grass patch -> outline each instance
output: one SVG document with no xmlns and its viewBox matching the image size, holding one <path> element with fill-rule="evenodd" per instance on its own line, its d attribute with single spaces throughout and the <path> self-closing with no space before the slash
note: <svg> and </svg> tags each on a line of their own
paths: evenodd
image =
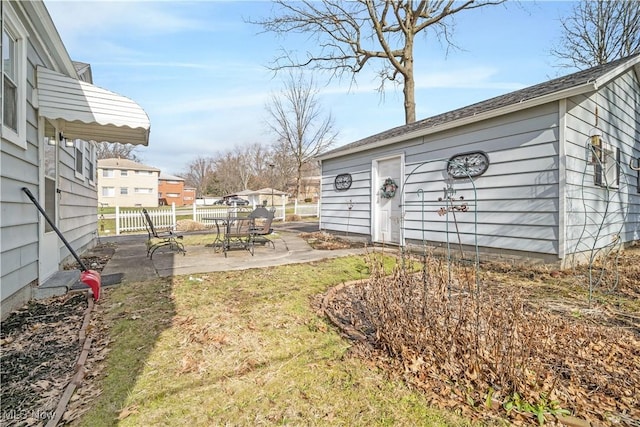
<svg viewBox="0 0 640 427">
<path fill-rule="evenodd" d="M 260 424 L 329 425 L 467 425 L 465 421 L 429 408 L 422 394 L 411 390 L 401 380 L 391 378 L 374 365 L 350 355 L 350 345 L 313 308 L 319 295 L 333 285 L 368 276 L 369 270 L 362 257 L 347 257 L 308 264 L 298 264 L 264 269 L 202 274 L 126 285 L 107 290 L 104 295 L 105 320 L 111 323 L 112 348 L 106 362 L 106 374 L 102 381 L 102 393 L 92 408 L 77 424 L 86 426 L 107 425 L 255 425 Z M 385 268 L 391 268 L 393 259 L 384 258 Z"/>
</svg>

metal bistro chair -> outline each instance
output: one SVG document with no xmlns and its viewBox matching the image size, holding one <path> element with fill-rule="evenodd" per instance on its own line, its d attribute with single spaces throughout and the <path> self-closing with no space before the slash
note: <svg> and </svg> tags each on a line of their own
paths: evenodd
<svg viewBox="0 0 640 427">
<path fill-rule="evenodd" d="M 172 230 L 167 230 L 157 231 L 146 208 L 142 208 L 142 213 L 148 234 L 147 247 L 147 256 L 152 259 L 154 252 L 161 247 L 167 246 L 171 249 L 183 254 L 183 256 L 186 255 L 186 251 L 182 242 L 179 242 L 178 239 L 183 239 L 182 235 L 175 234 Z"/>
<path fill-rule="evenodd" d="M 253 257 L 254 251 L 253 242 L 251 232 L 254 223 L 254 219 L 248 216 L 229 216 L 224 227 L 225 229 L 224 235 L 222 241 L 222 248 L 226 259 L 227 253 L 233 247 L 239 247 L 248 250 Z M 239 211 L 234 214 L 238 215 Z"/>
<path fill-rule="evenodd" d="M 271 227 L 275 214 L 274 210 L 269 210 L 264 207 L 258 207 L 248 215 L 254 219 L 254 223 L 250 231 L 251 235 L 251 239 L 254 244 L 259 243 L 265 245 L 269 242 L 272 246 L 275 251 L 275 244 L 272 240 L 264 237 L 273 233 L 273 229 Z"/>
</svg>

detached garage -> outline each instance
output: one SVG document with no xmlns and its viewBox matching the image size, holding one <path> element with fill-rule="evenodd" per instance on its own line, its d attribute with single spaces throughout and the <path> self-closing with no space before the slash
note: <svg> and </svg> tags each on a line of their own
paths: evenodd
<svg viewBox="0 0 640 427">
<path fill-rule="evenodd" d="M 363 236 L 372 242 L 405 247 L 454 245 L 486 252 L 566 264 L 579 255 L 588 256 L 640 240 L 640 55 L 635 55 L 379 133 L 320 155 L 322 174 L 320 229 Z"/>
</svg>

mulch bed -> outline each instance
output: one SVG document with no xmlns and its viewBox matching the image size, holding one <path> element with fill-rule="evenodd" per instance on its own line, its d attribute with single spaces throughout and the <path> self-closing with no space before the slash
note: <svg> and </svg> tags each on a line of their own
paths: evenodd
<svg viewBox="0 0 640 427">
<path fill-rule="evenodd" d="M 0 359 L 2 378 L 1 400 L 2 404 L 2 417 L 0 421 L 1 426 L 18 425 L 43 425 L 54 416 L 55 409 L 64 391 L 74 374 L 74 365 L 81 351 L 79 333 L 88 304 L 85 293 L 77 293 L 38 301 L 33 301 L 13 313 L 3 322 L 0 337 L 2 352 Z"/>
<path fill-rule="evenodd" d="M 10 314 L 1 324 L 0 345 L 2 352 L 0 356 L 0 367 L 2 387 L 0 393 L 2 412 L 0 416 L 0 426 L 43 426 L 53 419 L 58 404 L 77 371 L 76 363 L 82 351 L 83 339 L 81 332 L 86 311 L 89 305 L 87 292 L 72 292 L 62 296 L 39 300 L 34 300 Z M 114 246 L 110 244 L 101 244 L 80 257 L 87 267 L 100 272 L 114 253 Z M 79 269 L 78 264 L 68 264 L 64 269 Z"/>
</svg>

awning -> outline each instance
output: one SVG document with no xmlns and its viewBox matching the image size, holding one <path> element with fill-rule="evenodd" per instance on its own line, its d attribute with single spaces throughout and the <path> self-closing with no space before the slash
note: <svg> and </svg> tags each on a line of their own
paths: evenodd
<svg viewBox="0 0 640 427">
<path fill-rule="evenodd" d="M 130 99 L 112 92 L 39 66 L 37 70 L 37 86 L 39 115 L 52 120 L 64 120 L 60 128 L 66 138 L 100 142 L 111 142 L 126 143 L 138 145 L 148 145 L 150 126 L 150 122 L 147 114 L 139 105 Z"/>
</svg>

